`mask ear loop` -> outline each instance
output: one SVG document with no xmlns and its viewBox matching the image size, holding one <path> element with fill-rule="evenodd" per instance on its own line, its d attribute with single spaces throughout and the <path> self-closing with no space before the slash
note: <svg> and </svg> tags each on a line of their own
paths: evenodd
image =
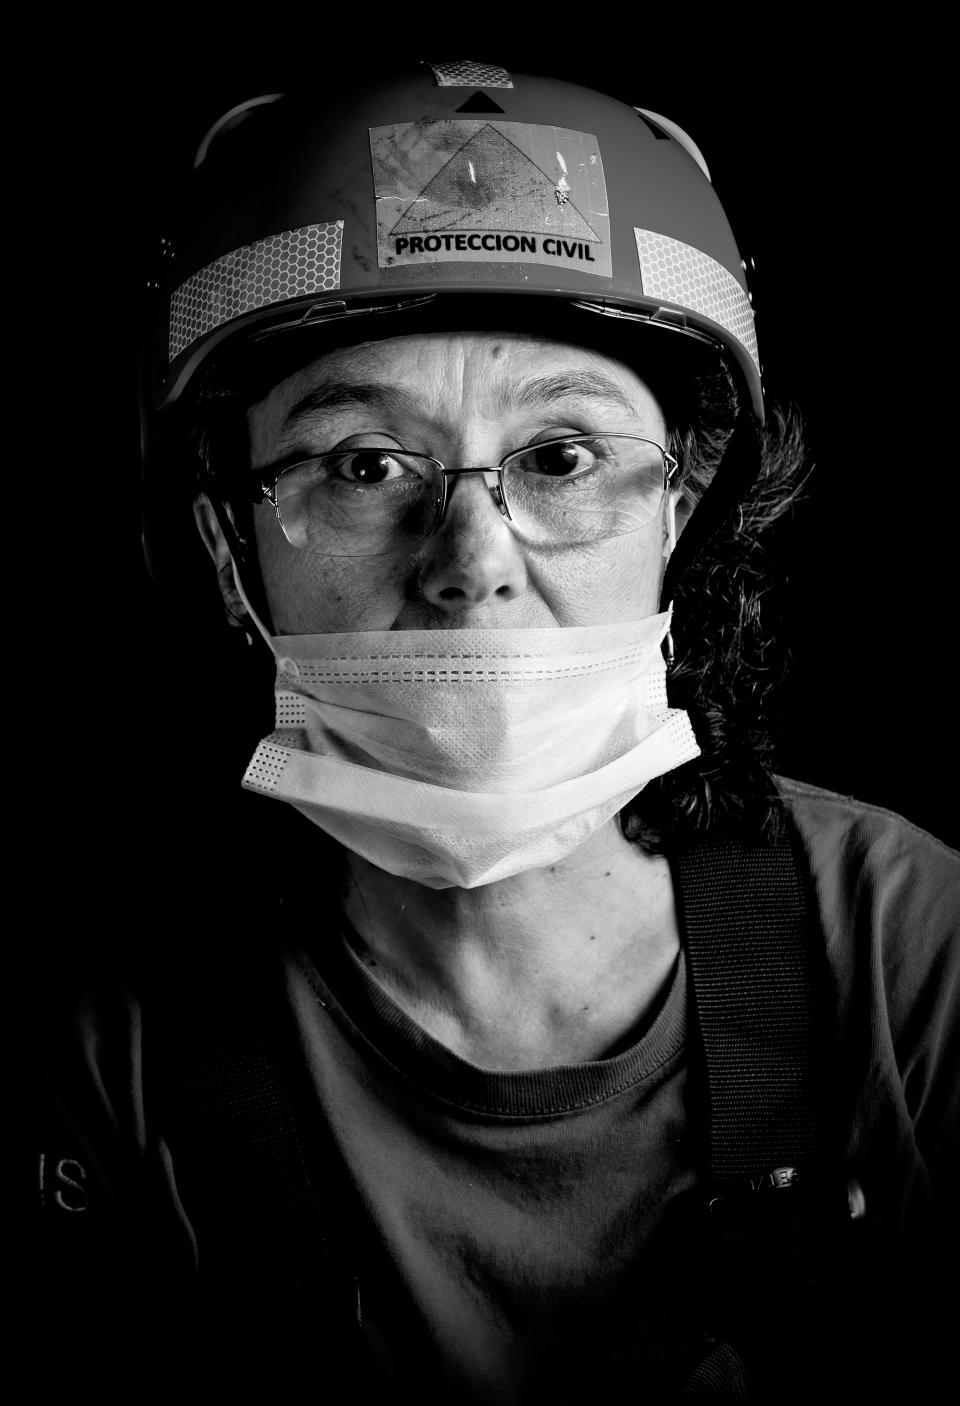
<svg viewBox="0 0 960 1406">
<path fill-rule="evenodd" d="M 223 501 L 211 493 L 209 498 L 226 543 L 230 557 L 234 586 L 256 630 L 263 639 L 272 655 L 274 654 L 271 635 L 262 621 L 259 613 L 254 607 L 242 581 L 241 563 L 249 559 L 249 546 L 240 536 Z M 248 633 L 248 643 L 253 644 L 253 638 Z M 264 615 L 267 615 L 264 601 Z"/>
<path fill-rule="evenodd" d="M 667 549 L 666 558 L 668 564 L 676 547 L 677 536 L 676 531 L 676 503 L 680 489 L 667 493 L 666 506 Z M 666 631 L 661 644 L 668 672 L 673 668 L 675 660 L 675 651 L 672 633 L 673 598 L 666 605 L 668 620 Z"/>
<path fill-rule="evenodd" d="M 262 622 L 250 601 L 243 585 L 239 569 L 236 560 L 231 552 L 231 561 L 234 583 L 238 594 L 253 624 L 265 643 L 271 654 L 275 654 L 271 635 Z"/>
</svg>

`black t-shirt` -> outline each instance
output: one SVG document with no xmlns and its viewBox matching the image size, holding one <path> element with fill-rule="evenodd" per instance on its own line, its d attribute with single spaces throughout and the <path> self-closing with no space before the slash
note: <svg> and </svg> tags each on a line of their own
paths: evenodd
<svg viewBox="0 0 960 1406">
<path fill-rule="evenodd" d="M 645 1373 L 658 1378 L 698 1355 L 699 1332 L 674 1311 L 678 1275 L 669 1273 L 670 1208 L 690 1191 L 694 1178 L 694 1151 L 685 1145 L 686 967 L 679 960 L 655 1015 L 633 1047 L 615 1057 L 566 1067 L 504 1073 L 479 1069 L 456 1056 L 414 1024 L 335 936 L 321 952 L 291 954 L 287 967 L 287 988 L 318 1101 L 363 1210 L 367 1228 L 357 1269 L 359 1304 L 371 1345 L 387 1378 L 433 1380 L 437 1396 L 480 1402 L 573 1401 L 588 1389 L 604 1394 Z"/>
<path fill-rule="evenodd" d="M 599 1400 L 632 1382 L 654 1393 L 709 1352 L 691 1289 L 683 1208 L 698 1178 L 687 1111 L 687 1010 L 685 966 L 680 961 L 634 1046 L 610 1059 L 550 1070 L 491 1073 L 464 1063 L 414 1024 L 350 955 L 336 926 L 306 946 L 288 919 L 274 949 L 309 1091 L 321 1113 L 350 1196 L 331 1213 L 351 1220 L 345 1237 L 356 1302 L 350 1353 L 364 1353 L 389 1384 L 440 1399 L 488 1402 L 571 1401 L 590 1389 Z M 949 1204 L 956 1153 L 958 905 L 960 858 L 894 815 L 794 783 L 782 785 L 809 858 L 836 1000 L 836 1104 L 871 1219 L 894 1239 L 922 1238 Z M 57 1111 L 43 1137 L 40 1196 L 53 1250 L 51 1273 L 103 1297 L 102 1328 L 117 1352 L 112 1316 L 119 1302 L 133 1304 L 136 1323 L 161 1322 L 173 1345 L 182 1339 L 184 1304 L 194 1305 L 213 1247 L 165 1123 L 171 1112 L 152 1096 L 161 1045 L 151 1026 L 161 1015 L 127 993 L 104 991 L 80 1012 L 71 1046 L 54 1070 Z M 340 1346 L 319 1323 L 282 1344 L 283 1362 L 331 1367 Z M 285 1286 L 253 1283 L 248 1297 L 280 1295 Z M 717 1387 L 736 1400 L 736 1362 Z M 243 1168 L 222 1167 L 223 1186 L 241 1176 Z M 237 1344 L 221 1343 L 224 1355 L 236 1364 Z M 217 983 L 208 1014 L 216 1022 Z"/>
</svg>

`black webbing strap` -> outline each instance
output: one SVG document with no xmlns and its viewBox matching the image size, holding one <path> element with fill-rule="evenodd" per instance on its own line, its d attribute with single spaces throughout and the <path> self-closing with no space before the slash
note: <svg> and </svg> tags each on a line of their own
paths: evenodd
<svg viewBox="0 0 960 1406">
<path fill-rule="evenodd" d="M 661 590 L 661 609 L 665 609 L 674 598 L 678 584 L 696 560 L 711 544 L 732 512 L 742 503 L 761 468 L 761 448 L 760 429 L 752 410 L 745 408 L 740 411 L 720 464 L 695 511 L 689 519 L 669 559 Z"/>
<path fill-rule="evenodd" d="M 784 833 L 774 844 L 752 847 L 730 842 L 706 843 L 673 860 L 679 920 L 691 983 L 690 1056 L 693 1100 L 699 1092 L 701 1151 L 708 1173 L 694 1224 L 697 1293 L 711 1339 L 732 1348 L 747 1367 L 752 1399 L 807 1403 L 831 1383 L 844 1394 L 876 1347 L 869 1321 L 871 1249 L 849 1217 L 840 1130 L 835 1124 L 827 1075 L 836 1037 L 827 990 L 824 942 L 809 895 L 810 879 L 793 822 L 786 815 Z"/>
<path fill-rule="evenodd" d="M 776 1168 L 815 1162 L 824 1151 L 817 1113 L 815 1038 L 824 1018 L 814 1007 L 816 976 L 822 958 L 815 948 L 819 934 L 808 907 L 805 881 L 789 833 L 770 846 L 748 847 L 731 841 L 701 844 L 673 860 L 679 917 L 693 991 L 693 1013 L 703 1052 L 709 1123 L 709 1170 L 714 1180 L 761 1176 Z"/>
</svg>

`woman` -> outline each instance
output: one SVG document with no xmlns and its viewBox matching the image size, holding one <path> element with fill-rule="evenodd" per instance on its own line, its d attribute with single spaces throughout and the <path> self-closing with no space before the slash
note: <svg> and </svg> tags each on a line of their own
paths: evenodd
<svg viewBox="0 0 960 1406">
<path fill-rule="evenodd" d="M 247 661 L 213 680 L 218 731 L 265 698 L 262 659 L 275 669 L 276 719 L 246 771 L 249 806 L 231 816 L 214 906 L 226 940 L 167 944 L 162 978 L 82 1019 L 91 1077 L 69 1099 L 72 1144 L 56 1161 L 110 1228 L 128 1218 L 138 1231 L 110 1260 L 105 1294 L 129 1277 L 191 1341 L 224 1334 L 242 1371 L 257 1324 L 256 1367 L 301 1374 L 319 1352 L 329 1375 L 360 1392 L 391 1386 L 432 1399 L 536 1401 L 643 1388 L 648 1395 L 808 1393 L 827 1367 L 852 1384 L 868 1344 L 880 1375 L 914 1368 L 922 1303 L 905 1352 L 888 1352 L 892 1325 L 904 1331 L 894 1272 L 876 1292 L 877 1258 L 917 1273 L 936 1223 L 952 1091 L 946 963 L 956 901 L 956 859 L 893 816 L 768 775 L 761 699 L 781 667 L 762 604 L 769 585 L 760 540 L 796 492 L 798 433 L 764 412 L 752 315 L 736 248 L 695 146 L 669 123 L 584 89 L 469 64 L 424 66 L 356 94 L 348 112 L 312 98 L 269 100 L 229 114 L 204 143 L 184 218 L 149 404 L 148 526 L 159 571 L 169 504 L 188 492 Z M 756 1302 L 769 1274 L 783 1284 L 771 1303 Z M 872 1232 L 852 1241 L 847 1209 Z"/>
</svg>

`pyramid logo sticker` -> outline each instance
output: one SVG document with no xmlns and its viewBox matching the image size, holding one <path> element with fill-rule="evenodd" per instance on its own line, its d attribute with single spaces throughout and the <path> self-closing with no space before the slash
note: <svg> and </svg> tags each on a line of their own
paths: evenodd
<svg viewBox="0 0 960 1406">
<path fill-rule="evenodd" d="M 558 181 L 552 179 L 529 159 L 519 147 L 493 126 L 487 123 L 443 165 L 391 229 L 391 234 L 453 230 L 500 230 L 537 235 L 549 224 L 552 232 L 599 243 L 597 231 L 584 219 L 561 185 L 561 198 L 557 197 Z"/>
<path fill-rule="evenodd" d="M 609 219 L 600 152 L 594 136 L 565 129 L 478 120 L 446 120 L 374 128 L 370 135 L 377 204 L 378 254 L 381 268 L 436 262 L 525 263 L 571 268 L 602 277 L 610 277 Z"/>
</svg>

